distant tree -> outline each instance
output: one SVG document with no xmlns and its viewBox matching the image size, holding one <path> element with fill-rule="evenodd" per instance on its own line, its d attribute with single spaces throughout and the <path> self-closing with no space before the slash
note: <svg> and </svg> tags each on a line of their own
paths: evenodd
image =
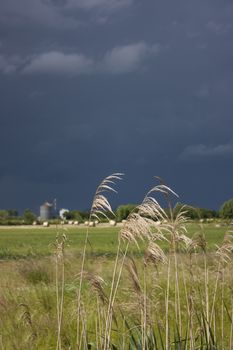
<svg viewBox="0 0 233 350">
<path fill-rule="evenodd" d="M 220 216 L 227 219 L 233 219 L 233 198 L 231 199 L 227 200 L 229 201 L 224 202 L 220 209 Z"/>
<path fill-rule="evenodd" d="M 80 211 L 76 210 L 74 210 L 72 211 L 74 219 L 74 220 L 79 222 L 83 222 L 83 218 Z"/>
<path fill-rule="evenodd" d="M 174 210 L 176 216 L 182 207 L 185 213 L 184 215 L 189 218 L 193 220 L 197 219 L 201 219 L 214 218 L 218 216 L 218 213 L 214 210 L 202 208 L 194 207 L 180 203 L 177 203 Z"/>
<path fill-rule="evenodd" d="M 67 211 L 63 213 L 63 217 L 67 220 L 72 220 L 73 218 L 72 212 L 71 211 Z"/>
<path fill-rule="evenodd" d="M 90 213 L 87 211 L 77 211 L 80 216 L 82 219 L 82 221 L 85 221 L 89 219 L 89 217 Z"/>
<path fill-rule="evenodd" d="M 125 205 L 120 205 L 116 210 L 116 216 L 118 221 L 121 221 L 126 219 L 132 210 L 136 208 L 136 205 L 134 204 L 127 204 Z"/>
<path fill-rule="evenodd" d="M 71 210 L 73 211 L 68 211 L 64 213 L 64 218 L 65 216 L 66 220 L 73 220 L 77 221 L 82 222 L 86 220 L 88 220 L 89 216 L 89 213 L 85 212 L 83 212 L 76 210 Z"/>
<path fill-rule="evenodd" d="M 184 215 L 188 218 L 194 220 L 199 218 L 198 212 L 198 208 L 193 207 L 182 203 L 177 203 L 174 209 L 174 211 L 175 217 L 179 212 L 180 210 L 184 211 Z"/>
<path fill-rule="evenodd" d="M 18 211 L 15 209 L 9 209 L 7 210 L 8 214 L 8 217 L 17 217 L 18 215 Z"/>
<path fill-rule="evenodd" d="M 24 213 L 23 214 L 23 219 L 26 224 L 32 224 L 34 220 L 35 222 L 36 218 L 36 215 L 28 209 L 25 209 Z"/>
<path fill-rule="evenodd" d="M 214 210 L 203 208 L 198 208 L 199 216 L 201 218 L 206 219 L 210 218 L 214 218 L 218 217 L 218 213 Z"/>
<path fill-rule="evenodd" d="M 7 219 L 8 215 L 8 211 L 6 210 L 0 210 L 0 219 L 2 220 Z"/>
</svg>

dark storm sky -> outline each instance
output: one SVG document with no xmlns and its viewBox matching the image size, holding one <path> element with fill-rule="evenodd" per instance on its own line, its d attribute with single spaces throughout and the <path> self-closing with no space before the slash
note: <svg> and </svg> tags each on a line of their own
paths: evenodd
<svg viewBox="0 0 233 350">
<path fill-rule="evenodd" d="M 119 194 L 113 198 L 113 204 L 139 202 L 150 187 L 155 184 L 154 175 L 162 177 L 180 196 L 180 201 L 204 207 L 218 208 L 223 201 L 233 196 L 233 1 L 227 0 L 5 0 L 0 1 L 0 140 L 1 150 L 0 173 L 0 207 L 37 210 L 42 201 L 57 198 L 59 207 L 83 209 L 88 208 L 96 186 L 101 179 L 112 172 L 125 172 L 125 180 L 118 185 Z"/>
</svg>

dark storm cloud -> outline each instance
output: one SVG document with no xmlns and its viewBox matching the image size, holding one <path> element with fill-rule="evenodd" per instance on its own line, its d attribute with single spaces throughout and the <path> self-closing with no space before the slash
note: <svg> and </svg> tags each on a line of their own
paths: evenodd
<svg viewBox="0 0 233 350">
<path fill-rule="evenodd" d="M 139 201 L 149 186 L 154 184 L 152 175 L 161 175 L 181 196 L 181 200 L 198 205 L 216 207 L 233 194 L 229 193 L 232 175 L 233 79 L 233 68 L 232 24 L 233 4 L 229 1 L 191 1 L 179 0 L 175 1 L 105 0 L 29 0 L 5 0 L 0 3 L 0 86 L 1 92 L 0 115 L 1 149 L 5 151 L 1 158 L 0 193 L 2 207 L 37 208 L 42 200 L 58 197 L 61 206 L 87 208 L 91 199 L 91 194 L 102 177 L 114 171 L 121 171 L 127 174 L 118 202 Z M 226 186 L 216 186 L 222 180 Z"/>
<path fill-rule="evenodd" d="M 80 11 L 89 12 L 96 11 L 93 13 L 98 14 L 99 21 L 105 21 L 109 15 L 133 4 L 133 0 L 56 0 L 21 0 L 20 2 L 16 0 L 2 0 L 0 20 L 3 24 L 11 24 L 17 26 L 28 22 L 35 25 L 36 24 L 63 29 L 72 28 L 72 29 L 84 22 L 76 18 L 80 16 Z"/>
</svg>

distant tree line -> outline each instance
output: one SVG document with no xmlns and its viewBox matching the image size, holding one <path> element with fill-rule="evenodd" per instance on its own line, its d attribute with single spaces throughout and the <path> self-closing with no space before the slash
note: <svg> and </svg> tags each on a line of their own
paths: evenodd
<svg viewBox="0 0 233 350">
<path fill-rule="evenodd" d="M 14 209 L 9 209 L 5 210 L 0 210 L 0 225 L 14 225 L 31 224 L 36 220 L 36 216 L 33 212 L 28 209 L 25 209 L 23 215 L 19 216 L 18 210 Z"/>
<path fill-rule="evenodd" d="M 216 219 L 218 218 L 228 220 L 228 219 L 233 220 L 233 198 L 232 198 L 222 204 L 219 211 L 203 208 L 194 207 L 180 203 L 177 203 L 174 209 L 174 215 L 177 215 L 182 208 L 185 213 L 183 214 L 188 218 L 192 220 L 207 219 Z M 19 216 L 18 210 L 14 209 L 5 209 L 0 211 L 0 225 L 14 225 L 31 224 L 38 219 L 35 213 L 28 209 L 24 209 L 23 215 Z M 126 219 L 131 212 L 136 208 L 137 204 L 125 204 L 117 207 L 114 213 L 115 216 L 108 212 L 108 217 L 115 219 L 119 222 Z M 66 220 L 78 221 L 78 222 L 82 223 L 88 220 L 90 214 L 88 211 L 73 210 L 63 213 Z M 103 222 L 107 221 L 104 217 L 100 220 Z M 169 216 L 169 210 L 165 209 L 165 210 Z M 57 218 L 55 222 L 58 222 Z"/>
<path fill-rule="evenodd" d="M 177 203 L 174 209 L 174 215 L 176 215 L 183 207 L 184 215 L 191 220 L 206 219 L 214 219 L 218 218 L 229 219 L 233 219 L 233 198 L 230 201 L 224 202 L 219 211 L 209 209 L 205 208 L 201 208 L 195 207 L 180 203 Z M 126 205 L 121 205 L 116 208 L 115 213 L 115 217 L 118 222 L 125 220 L 128 216 L 137 206 L 136 204 L 124 204 Z M 73 210 L 65 213 L 64 215 L 67 220 L 76 220 L 80 222 L 83 222 L 89 219 L 89 212 L 85 212 L 77 210 Z M 169 209 L 165 209 L 165 210 L 169 216 Z M 111 215 L 109 212 L 108 215 L 111 219 Z M 106 221 L 104 218 L 100 221 Z"/>
<path fill-rule="evenodd" d="M 194 207 L 180 203 L 177 203 L 174 210 L 174 215 L 178 215 L 176 214 L 182 209 L 186 217 L 192 220 L 202 219 L 219 218 L 220 216 L 218 211 L 209 209 L 203 208 Z"/>
</svg>

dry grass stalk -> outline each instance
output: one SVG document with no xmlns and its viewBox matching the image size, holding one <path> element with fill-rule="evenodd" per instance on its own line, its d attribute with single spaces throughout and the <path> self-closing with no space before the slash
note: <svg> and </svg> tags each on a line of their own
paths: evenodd
<svg viewBox="0 0 233 350">
<path fill-rule="evenodd" d="M 108 200 L 104 194 L 107 190 L 108 191 L 116 192 L 112 186 L 115 185 L 115 180 L 121 180 L 123 175 L 122 173 L 115 173 L 109 176 L 108 176 L 101 182 L 96 191 L 93 200 L 92 204 L 89 219 L 89 223 L 93 217 L 99 220 L 101 215 L 108 218 L 107 214 L 104 212 L 113 213 L 111 206 Z M 89 228 L 87 227 L 84 246 L 83 249 L 81 268 L 79 286 L 77 294 L 77 339 L 76 341 L 77 345 L 77 349 L 81 349 L 80 340 L 83 337 L 80 337 L 80 316 L 81 296 L 83 276 L 85 259 L 89 233 Z"/>
<path fill-rule="evenodd" d="M 216 256 L 218 257 L 218 265 L 217 274 L 214 291 L 213 300 L 210 319 L 210 325 L 212 324 L 216 299 L 217 292 L 219 280 L 222 275 L 222 282 L 224 278 L 224 271 L 226 266 L 231 260 L 231 254 L 233 250 L 233 242 L 232 240 L 233 236 L 229 234 L 232 232 L 226 232 L 222 245 L 223 246 L 215 246 L 218 248 L 216 252 Z M 223 304 L 223 294 L 222 295 L 222 301 L 221 301 Z M 223 289 L 223 284 L 222 283 L 222 287 Z M 222 294 L 223 290 L 222 288 Z"/>
<path fill-rule="evenodd" d="M 233 240 L 232 242 L 233 236 L 228 233 L 230 232 L 227 232 L 224 237 L 224 239 L 221 247 L 217 246 L 216 247 L 218 248 L 216 252 L 216 256 L 219 258 L 219 262 L 222 266 L 222 267 L 229 262 L 230 262 L 231 258 L 231 254 L 233 250 Z"/>
<path fill-rule="evenodd" d="M 136 294 L 141 296 L 142 292 L 142 287 L 141 289 L 140 281 L 137 269 L 137 267 L 134 260 L 131 258 L 125 266 L 128 272 L 133 285 L 133 288 L 136 293 Z"/>
<path fill-rule="evenodd" d="M 134 211 L 130 213 L 120 233 L 121 238 L 126 241 L 135 243 L 138 247 L 138 240 L 159 240 L 166 239 L 164 233 L 169 231 L 169 228 L 166 223 L 168 218 L 166 213 L 159 204 L 154 198 L 146 195 L 142 203 L 136 207 Z M 151 190 L 147 193 L 150 194 Z"/>
<path fill-rule="evenodd" d="M 205 254 L 206 250 L 207 243 L 204 235 L 203 232 L 199 232 L 195 234 L 194 235 L 192 239 L 192 242 L 190 248 L 190 252 L 193 249 L 195 252 L 199 247 Z"/>
<path fill-rule="evenodd" d="M 115 181 L 118 180 L 122 180 L 123 173 L 114 173 L 103 180 L 97 188 L 93 201 L 90 213 L 90 219 L 95 218 L 100 221 L 101 216 L 103 216 L 108 219 L 109 219 L 106 213 L 106 212 L 111 213 L 114 217 L 115 215 L 108 200 L 104 194 L 106 191 L 118 193 L 117 192 L 112 186 L 115 185 Z"/>
<path fill-rule="evenodd" d="M 180 334 L 181 332 L 181 321 L 180 298 L 179 294 L 178 271 L 176 252 L 176 245 L 180 240 L 187 242 L 188 238 L 185 239 L 186 227 L 185 228 L 186 220 L 183 209 L 174 217 L 170 201 L 170 195 L 178 195 L 160 180 L 160 185 L 153 187 L 146 195 L 141 205 L 138 206 L 135 211 L 130 214 L 121 232 L 121 238 L 130 242 L 134 242 L 138 247 L 138 240 L 149 240 L 148 254 L 148 258 L 152 259 L 155 262 L 165 262 L 166 258 L 162 250 L 154 241 L 163 239 L 164 240 L 168 240 L 167 236 L 169 237 L 171 246 L 174 251 L 176 274 L 175 299 L 176 314 L 177 324 L 179 324 Z M 170 259 L 169 257 L 166 299 L 166 349 L 169 345 L 169 318 L 168 314 L 169 310 L 170 269 Z M 162 193 L 167 200 L 170 210 L 170 218 L 162 208 L 158 202 L 153 196 L 154 193 Z M 145 327 L 145 318 L 144 320 L 144 329 Z"/>
<path fill-rule="evenodd" d="M 29 328 L 30 332 L 29 340 L 33 340 L 35 339 L 37 335 L 34 329 L 33 323 L 32 320 L 32 316 L 30 310 L 29 305 L 25 304 L 26 303 L 22 303 L 18 305 L 23 309 L 23 311 L 20 317 L 25 326 Z"/>
<path fill-rule="evenodd" d="M 103 350 L 108 350 L 110 345 L 111 328 L 112 322 L 114 316 L 113 309 L 115 300 L 123 269 L 124 265 L 125 259 L 127 255 L 129 243 L 127 243 L 122 259 L 119 269 L 118 276 L 117 275 L 117 269 L 119 261 L 120 248 L 121 244 L 121 239 L 119 239 L 117 253 L 114 266 L 113 276 L 111 285 L 111 289 L 109 298 L 108 313 L 107 311 L 106 325 L 105 330 L 104 345 Z"/>
<path fill-rule="evenodd" d="M 147 304 L 147 293 L 146 278 L 146 274 L 145 267 L 144 265 L 143 272 L 143 286 L 141 286 L 140 281 L 140 280 L 137 268 L 135 261 L 131 258 L 127 264 L 126 263 L 126 268 L 129 274 L 131 281 L 132 281 L 133 289 L 137 296 L 138 301 L 138 305 L 140 308 L 141 320 L 140 325 L 141 323 L 142 348 L 144 350 L 146 349 L 146 342 L 147 326 L 149 319 L 149 314 Z"/>
<path fill-rule="evenodd" d="M 167 262 L 167 258 L 163 251 L 156 243 L 152 242 L 150 242 L 148 247 L 145 253 L 144 261 L 145 263 L 146 264 L 150 262 L 154 264 L 157 267 L 159 263 L 164 264 L 168 263 Z"/>
<path fill-rule="evenodd" d="M 57 324 L 58 328 L 57 337 L 57 343 L 56 348 L 57 350 L 61 350 L 62 349 L 61 338 L 61 330 L 63 313 L 64 293 L 64 283 L 65 279 L 64 262 L 64 251 L 67 238 L 65 233 L 63 233 L 60 237 L 57 233 L 55 244 L 56 272 L 56 291 L 57 319 Z M 59 272 L 60 270 L 61 277 L 59 277 Z"/>
<path fill-rule="evenodd" d="M 85 272 L 84 270 L 83 274 L 83 278 L 87 280 L 89 283 L 93 292 L 95 292 L 98 297 L 103 304 L 106 305 L 108 301 L 108 298 L 105 292 L 104 291 L 103 285 L 105 284 L 106 286 L 106 283 L 103 278 L 99 276 L 89 272 Z"/>
</svg>

